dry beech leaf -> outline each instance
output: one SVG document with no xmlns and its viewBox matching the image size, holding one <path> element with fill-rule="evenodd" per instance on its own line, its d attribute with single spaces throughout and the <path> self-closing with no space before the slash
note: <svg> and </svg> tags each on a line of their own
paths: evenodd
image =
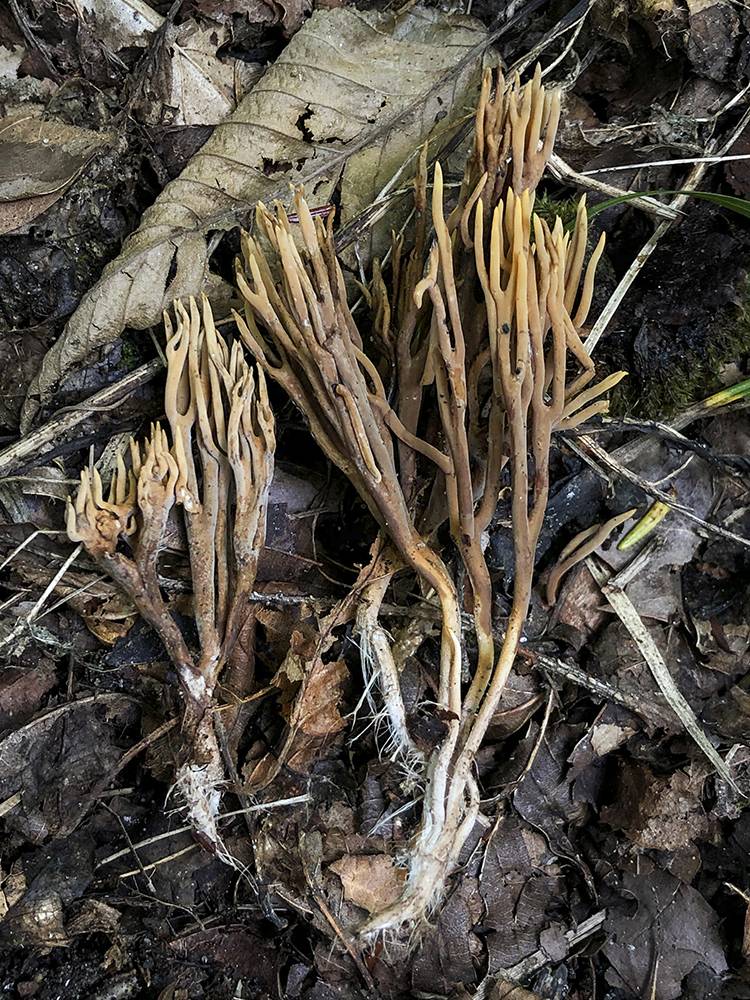
<svg viewBox="0 0 750 1000">
<path fill-rule="evenodd" d="M 287 197 L 290 183 L 304 183 L 312 204 L 325 204 L 340 181 L 343 189 L 343 219 L 369 200 L 381 179 L 393 176 L 405 159 L 436 126 L 444 130 L 451 115 L 462 115 L 475 82 L 486 31 L 474 19 L 416 7 L 401 16 L 343 8 L 315 12 L 229 119 L 225 120 L 143 216 L 139 229 L 127 239 L 119 256 L 106 267 L 99 281 L 84 297 L 56 344 L 47 354 L 27 398 L 22 424 L 27 430 L 37 410 L 69 372 L 80 366 L 93 351 L 116 340 L 125 327 L 144 329 L 160 323 L 162 310 L 175 298 L 196 294 L 203 288 L 217 293 L 221 282 L 209 276 L 206 232 L 227 229 L 244 219 L 257 201 Z M 357 193 L 347 179 L 358 174 L 364 187 Z"/>
<path fill-rule="evenodd" d="M 77 178 L 96 153 L 110 142 L 111 136 L 53 121 L 45 121 L 29 115 L 16 115 L 0 120 L 0 235 L 13 231 L 27 224 L 51 206 Z"/>
<path fill-rule="evenodd" d="M 304 676 L 291 708 L 286 733 L 278 752 L 266 755 L 258 762 L 250 761 L 245 768 L 245 779 L 252 790 L 268 786 L 283 766 L 301 774 L 307 774 L 313 761 L 330 741 L 346 727 L 346 721 L 339 710 L 344 684 L 348 677 L 348 670 L 343 660 L 323 662 L 310 639 L 295 631 L 292 636 L 289 653 L 272 683 L 280 688 L 282 699 L 288 699 L 289 693 L 285 688 L 300 675 Z"/>
<path fill-rule="evenodd" d="M 407 873 L 406 869 L 397 867 L 392 857 L 384 854 L 372 855 L 347 855 L 330 865 L 330 869 L 341 879 L 345 899 L 371 913 L 380 911 L 397 900 L 402 890 Z"/>
</svg>

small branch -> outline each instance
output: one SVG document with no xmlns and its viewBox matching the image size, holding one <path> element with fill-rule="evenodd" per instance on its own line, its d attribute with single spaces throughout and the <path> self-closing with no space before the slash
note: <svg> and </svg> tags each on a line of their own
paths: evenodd
<svg viewBox="0 0 750 1000">
<path fill-rule="evenodd" d="M 594 179 L 588 175 L 579 173 L 572 168 L 557 154 L 553 153 L 550 159 L 550 171 L 558 180 L 605 196 L 609 198 L 632 194 L 618 187 Z M 629 204 L 659 218 L 675 221 L 683 214 L 671 206 L 662 203 L 650 196 L 630 198 Z"/>
<path fill-rule="evenodd" d="M 103 410 L 110 410 L 121 403 L 134 392 L 157 376 L 164 369 L 161 361 L 156 359 L 138 368 L 119 381 L 99 391 L 81 403 L 61 409 L 44 424 L 0 452 L 0 477 L 4 477 L 35 460 L 42 461 L 48 445 L 59 446 L 60 441 L 91 414 Z"/>
</svg>

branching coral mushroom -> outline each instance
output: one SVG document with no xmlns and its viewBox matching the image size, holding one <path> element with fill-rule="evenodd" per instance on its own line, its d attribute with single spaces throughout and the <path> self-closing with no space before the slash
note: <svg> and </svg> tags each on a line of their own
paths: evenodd
<svg viewBox="0 0 750 1000">
<path fill-rule="evenodd" d="M 623 376 L 620 372 L 598 383 L 581 334 L 591 304 L 596 265 L 603 248 L 602 239 L 584 268 L 587 242 L 586 202 L 581 201 L 573 234 L 566 234 L 559 219 L 551 228 L 533 213 L 534 192 L 552 147 L 559 114 L 559 94 L 544 90 L 538 71 L 526 87 L 485 76 L 476 121 L 475 144 L 456 207 L 445 218 L 441 167 L 435 166 L 431 210 L 435 238 L 424 266 L 418 264 L 425 241 L 426 175 L 422 159 L 415 183 L 417 216 L 415 247 L 408 256 L 396 240 L 390 295 L 380 270 L 374 276 L 375 328 L 395 368 L 395 402 L 380 370 L 367 353 L 349 308 L 343 276 L 335 254 L 332 221 L 314 220 L 300 191 L 295 198 L 300 246 L 283 208 L 257 210 L 257 223 L 274 256 L 269 262 L 259 240 L 245 236 L 236 280 L 245 302 L 244 316 L 236 316 L 242 337 L 259 362 L 301 408 L 318 443 L 358 489 L 394 550 L 380 559 L 385 570 L 363 590 L 359 624 L 368 654 L 380 669 L 381 692 L 396 747 L 416 759 L 387 637 L 377 624 L 378 611 L 391 577 L 400 564 L 411 569 L 440 602 L 442 623 L 437 708 L 445 733 L 425 763 L 422 818 L 408 855 L 409 873 L 401 899 L 364 925 L 364 934 L 420 924 L 441 896 L 446 879 L 474 823 L 480 803 L 472 767 L 512 667 L 531 600 L 535 553 L 548 499 L 550 446 L 553 431 L 570 428 L 607 408 L 603 395 Z M 510 482 L 515 577 L 513 601 L 502 645 L 496 650 L 491 619 L 492 583 L 484 555 L 487 533 L 505 480 Z M 462 690 L 462 633 L 456 584 L 440 549 L 438 527 L 445 519 L 470 584 L 477 652 L 471 682 Z M 435 394 L 440 430 L 428 441 L 417 436 L 428 390 Z M 427 504 L 419 508 L 416 465 L 428 464 L 433 481 Z"/>
<path fill-rule="evenodd" d="M 187 310 L 179 303 L 175 304 L 176 325 L 166 316 L 168 372 L 164 403 L 174 442 L 169 446 L 166 431 L 157 423 L 142 446 L 131 441 L 131 469 L 120 456 L 106 501 L 97 469 L 83 469 L 77 497 L 68 504 L 67 530 L 71 540 L 82 542 L 90 556 L 121 586 L 162 640 L 177 673 L 185 705 L 183 725 L 184 757 L 176 782 L 196 831 L 212 849 L 224 852 L 216 825 L 223 768 L 213 723 L 212 706 L 217 682 L 248 616 L 248 597 L 253 589 L 259 553 L 264 541 L 266 512 L 274 458 L 274 424 L 262 371 L 252 372 L 238 343 L 230 350 L 215 328 L 209 304 L 204 298 L 201 311 L 192 299 Z M 194 657 L 163 598 L 158 575 L 158 563 L 170 514 L 176 505 L 182 506 L 188 538 L 200 651 Z"/>
<path fill-rule="evenodd" d="M 68 532 L 120 584 L 161 637 L 178 674 L 185 703 L 185 759 L 176 779 L 195 827 L 216 850 L 221 848 L 216 822 L 223 771 L 211 713 L 216 684 L 245 623 L 263 538 L 274 451 L 274 429 L 263 372 L 279 383 L 303 413 L 319 446 L 353 483 L 381 529 L 371 568 L 360 577 L 357 618 L 364 664 L 376 674 L 392 748 L 423 787 L 421 821 L 407 852 L 408 876 L 400 899 L 364 924 L 363 934 L 419 926 L 436 904 L 477 817 L 480 801 L 474 764 L 513 665 L 531 602 L 537 544 L 547 507 L 552 436 L 607 409 L 605 395 L 624 373 L 598 381 L 583 338 L 603 237 L 586 262 L 588 234 L 585 200 L 580 201 L 574 230 L 566 234 L 559 219 L 551 226 L 534 214 L 534 193 L 552 148 L 560 110 L 559 93 L 544 89 L 539 71 L 525 87 L 489 73 L 484 78 L 476 120 L 474 145 L 456 203 L 446 215 L 442 170 L 436 163 L 429 202 L 425 153 L 416 170 L 414 241 L 407 252 L 402 238 L 394 238 L 390 274 L 375 266 L 371 293 L 374 338 L 383 356 L 369 355 L 349 307 L 343 273 L 335 252 L 333 220 L 314 219 L 300 191 L 295 196 L 296 226 L 279 204 L 273 212 L 258 206 L 256 236 L 244 235 L 236 274 L 245 314 L 234 314 L 242 340 L 258 364 L 250 370 L 238 341 L 230 349 L 216 330 L 208 303 L 175 306 L 175 323 L 166 316 L 168 371 L 164 404 L 173 444 L 157 424 L 144 446 L 133 445 L 130 471 L 120 459 L 106 501 L 97 470 L 83 470 L 78 495 L 68 510 Z M 414 572 L 426 597 L 436 597 L 441 612 L 440 653 L 433 710 L 440 734 L 429 754 L 418 748 L 404 706 L 396 657 L 378 617 L 391 580 L 402 568 Z M 158 563 L 168 516 L 181 505 L 187 532 L 200 651 L 193 656 L 160 593 Z M 513 599 L 502 642 L 497 645 L 492 620 L 493 584 L 484 553 L 501 490 L 510 494 L 514 568 Z M 466 648 L 453 551 L 467 582 L 475 645 L 469 680 L 461 680 Z M 574 542 L 549 580 L 552 597 L 560 575 L 600 538 L 594 530 Z"/>
</svg>

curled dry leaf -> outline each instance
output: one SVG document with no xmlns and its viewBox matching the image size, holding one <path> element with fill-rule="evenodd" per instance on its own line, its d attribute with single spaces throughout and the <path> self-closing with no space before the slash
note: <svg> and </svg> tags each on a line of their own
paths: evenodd
<svg viewBox="0 0 750 1000">
<path fill-rule="evenodd" d="M 246 779 L 253 790 L 266 787 L 276 776 L 283 766 L 301 774 L 307 774 L 314 760 L 321 752 L 322 748 L 346 727 L 346 721 L 339 709 L 343 693 L 343 686 L 348 677 L 348 670 L 343 660 L 324 662 L 311 641 L 306 651 L 300 633 L 294 633 L 289 654 L 274 683 L 280 686 L 283 699 L 285 687 L 301 677 L 302 682 L 292 705 L 286 732 L 278 752 L 266 755 L 252 767 L 246 767 Z"/>
<path fill-rule="evenodd" d="M 345 898 L 349 901 L 371 913 L 381 910 L 395 901 L 402 892 L 407 870 L 396 866 L 392 857 L 384 854 L 372 855 L 348 855 L 333 863 L 329 868 L 341 879 Z"/>
<path fill-rule="evenodd" d="M 446 128 L 446 113 L 463 114 L 466 95 L 475 78 L 476 62 L 469 55 L 480 50 L 486 33 L 472 18 L 416 8 L 401 16 L 341 9 L 315 12 L 256 86 L 144 214 L 140 228 L 127 239 L 118 258 L 106 267 L 100 280 L 84 297 L 56 344 L 47 354 L 27 398 L 22 424 L 27 429 L 39 406 L 69 372 L 82 364 L 91 352 L 116 340 L 124 328 L 144 329 L 157 324 L 172 299 L 197 294 L 208 282 L 207 232 L 231 228 L 259 201 L 287 195 L 289 182 L 303 182 L 315 204 L 326 204 L 340 180 L 350 190 L 346 177 L 364 163 L 367 183 L 389 179 L 435 126 Z M 359 197 L 368 204 L 373 192 L 369 186 Z"/>
<path fill-rule="evenodd" d="M 317 658 L 313 663 L 304 681 L 293 710 L 290 726 L 292 741 L 287 760 L 288 765 L 292 770 L 306 774 L 312 761 L 324 743 L 346 728 L 346 722 L 339 710 L 343 685 L 348 677 L 348 671 L 342 659 L 324 663 Z"/>
</svg>

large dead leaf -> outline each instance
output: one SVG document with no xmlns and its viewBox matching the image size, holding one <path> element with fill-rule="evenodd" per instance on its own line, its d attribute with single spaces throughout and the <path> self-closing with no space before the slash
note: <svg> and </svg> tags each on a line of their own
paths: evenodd
<svg viewBox="0 0 750 1000">
<path fill-rule="evenodd" d="M 207 232 L 232 228 L 257 201 L 287 196 L 290 182 L 304 183 L 314 204 L 325 204 L 340 181 L 344 192 L 343 217 L 357 211 L 397 170 L 405 158 L 436 126 L 444 130 L 447 115 L 464 113 L 486 33 L 474 19 L 415 7 L 402 16 L 345 9 L 315 12 L 265 75 L 144 215 L 139 229 L 128 238 L 119 257 L 106 267 L 99 282 L 86 294 L 57 343 L 48 353 L 28 395 L 22 424 L 27 428 L 40 405 L 72 368 L 78 367 L 91 352 L 115 340 L 125 327 L 144 329 L 160 322 L 162 309 L 174 298 L 195 294 L 209 284 Z"/>
</svg>

